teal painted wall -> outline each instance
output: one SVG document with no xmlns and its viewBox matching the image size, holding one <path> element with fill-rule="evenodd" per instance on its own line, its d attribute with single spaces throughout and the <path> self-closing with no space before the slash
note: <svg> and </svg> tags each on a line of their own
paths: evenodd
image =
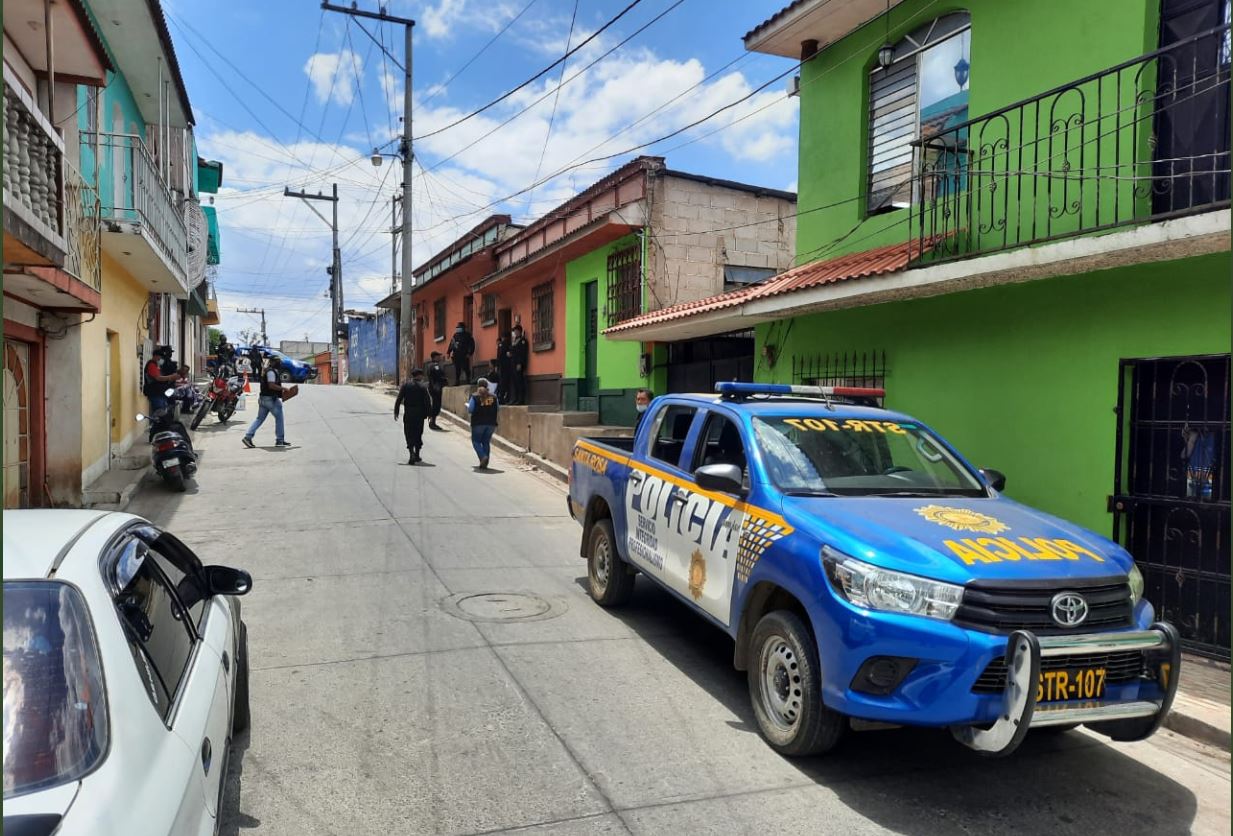
<svg viewBox="0 0 1233 836">
<path fill-rule="evenodd" d="M 583 284 L 593 281 L 598 281 L 599 327 L 601 332 L 607 323 L 603 312 L 607 298 L 607 258 L 613 252 L 639 242 L 638 234 L 631 234 L 566 263 L 565 378 L 581 378 L 585 371 L 585 336 L 583 316 L 584 297 Z M 606 340 L 601 334 L 597 350 L 597 369 L 600 389 L 620 389 L 646 386 L 646 381 L 637 373 L 641 344 L 636 342 Z"/>
<path fill-rule="evenodd" d="M 100 94 L 102 101 L 98 130 L 103 133 L 122 133 L 145 137 L 146 125 L 129 86 L 121 74 L 109 71 L 107 84 Z M 132 160 L 128 147 L 112 149 L 104 145 L 100 147 L 101 162 L 98 177 L 100 199 L 104 207 L 116 206 L 116 168 L 122 166 L 124 170 L 124 182 L 131 182 Z M 96 161 L 93 147 L 83 139 L 81 149 L 82 176 L 88 182 L 94 182 Z M 89 130 L 86 87 L 78 86 L 78 129 L 83 132 Z"/>
<path fill-rule="evenodd" d="M 969 118 L 974 118 L 1155 49 L 1158 41 L 1158 0 L 1034 0 L 1030 2 L 975 0 L 965 4 L 943 0 L 908 0 L 892 10 L 891 42 L 895 42 L 924 23 L 950 12 L 965 10 L 971 14 L 971 64 Z M 796 251 L 798 264 L 902 241 L 909 237 L 908 211 L 902 210 L 867 216 L 864 195 L 866 186 L 868 83 L 878 48 L 886 38 L 884 18 L 879 18 L 822 51 L 801 68 L 799 210 Z"/>
<path fill-rule="evenodd" d="M 976 465 L 996 468 L 1008 474 L 1008 495 L 1108 535 L 1112 526 L 1105 502 L 1113 487 L 1119 359 L 1229 352 L 1231 338 L 1230 254 L 1226 252 L 1174 262 L 1158 263 L 807 316 L 757 327 L 758 355 L 768 342 L 778 347 L 780 358 L 772 370 L 761 359 L 754 377 L 762 381 L 791 382 L 793 354 L 885 349 L 887 357 L 887 407 L 912 414 L 943 434 Z"/>
</svg>

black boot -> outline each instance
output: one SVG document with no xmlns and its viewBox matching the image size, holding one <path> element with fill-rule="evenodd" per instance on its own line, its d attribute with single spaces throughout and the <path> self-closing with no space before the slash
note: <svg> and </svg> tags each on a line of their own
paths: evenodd
<svg viewBox="0 0 1233 836">
<path fill-rule="evenodd" d="M 409 455 L 408 464 L 411 465 L 416 463 L 416 454 L 414 450 L 409 450 Z"/>
</svg>

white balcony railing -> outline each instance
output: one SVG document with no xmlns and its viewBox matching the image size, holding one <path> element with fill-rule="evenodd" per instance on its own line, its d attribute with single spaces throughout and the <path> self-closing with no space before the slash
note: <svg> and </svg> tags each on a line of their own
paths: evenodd
<svg viewBox="0 0 1233 836">
<path fill-rule="evenodd" d="M 186 285 L 187 233 L 178 201 L 159 171 L 159 167 L 142 139 L 137 135 L 110 133 L 83 133 L 82 142 L 96 147 L 100 170 L 100 216 L 104 222 L 138 225 L 158 251 L 162 259 L 182 286 Z"/>
<path fill-rule="evenodd" d="M 33 248 L 46 256 L 56 266 L 61 266 L 66 248 L 61 198 L 64 143 L 6 64 L 3 69 L 4 91 L 3 136 L 3 183 L 5 208 L 15 213 L 37 235 L 45 240 Z"/>
</svg>

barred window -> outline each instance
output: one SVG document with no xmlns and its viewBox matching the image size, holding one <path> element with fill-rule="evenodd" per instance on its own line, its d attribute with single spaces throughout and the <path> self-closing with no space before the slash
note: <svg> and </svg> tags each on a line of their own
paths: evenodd
<svg viewBox="0 0 1233 836">
<path fill-rule="evenodd" d="M 531 335 L 532 349 L 537 350 L 550 350 L 554 344 L 553 328 L 554 312 L 553 283 L 547 282 L 532 288 L 532 312 Z"/>
<path fill-rule="evenodd" d="M 479 314 L 480 324 L 483 327 L 494 325 L 496 321 L 496 297 L 492 294 L 482 294 Z"/>
<path fill-rule="evenodd" d="M 641 251 L 638 244 L 611 253 L 607 260 L 607 302 L 606 313 L 609 326 L 634 317 L 641 313 Z"/>
<path fill-rule="evenodd" d="M 437 340 L 444 340 L 446 333 L 446 300 L 444 298 L 434 301 L 434 338 Z"/>
</svg>

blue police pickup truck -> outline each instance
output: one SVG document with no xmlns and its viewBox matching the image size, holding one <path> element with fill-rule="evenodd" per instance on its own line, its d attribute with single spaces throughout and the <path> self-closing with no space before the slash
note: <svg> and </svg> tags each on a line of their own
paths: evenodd
<svg viewBox="0 0 1233 836">
<path fill-rule="evenodd" d="M 1132 557 L 1115 542 L 1002 496 L 1004 475 L 975 468 L 934 431 L 912 417 L 876 407 L 880 389 L 720 383 L 714 395 L 672 395 L 655 399 L 633 438 L 579 439 L 570 472 L 569 512 L 582 526 L 581 555 L 588 560 L 589 593 L 600 606 L 618 606 L 630 598 L 637 573 L 654 581 L 735 639 L 734 665 L 746 672 L 753 711 L 764 738 L 784 756 L 818 755 L 833 748 L 847 729 L 892 724 L 949 728 L 959 741 L 984 754 L 1013 753 L 1030 729 L 1082 725 L 1120 741 L 1140 740 L 1156 732 L 1170 709 L 1178 683 L 1180 644 L 1175 628 L 1156 619 Z"/>
</svg>

